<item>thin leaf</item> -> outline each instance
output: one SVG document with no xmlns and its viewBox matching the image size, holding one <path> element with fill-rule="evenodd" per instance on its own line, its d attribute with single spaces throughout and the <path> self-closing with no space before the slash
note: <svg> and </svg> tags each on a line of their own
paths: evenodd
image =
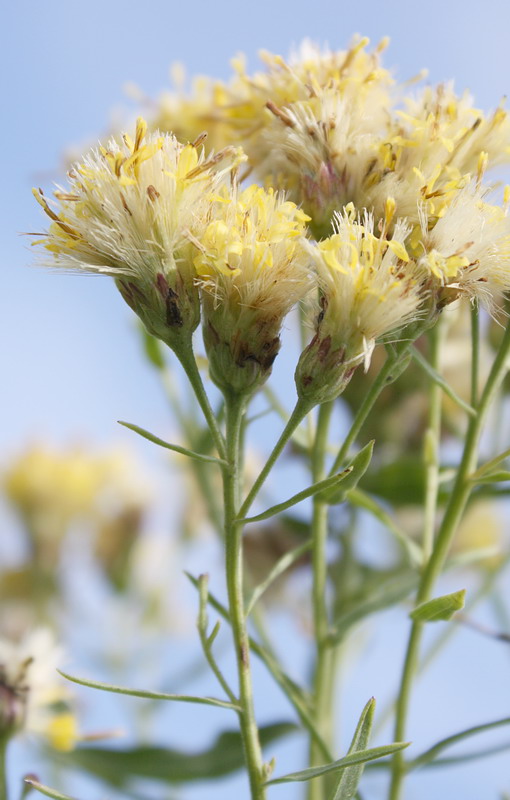
<svg viewBox="0 0 510 800">
<path fill-rule="evenodd" d="M 504 470 L 495 470 L 484 472 L 480 475 L 475 474 L 470 477 L 469 482 L 477 484 L 489 484 L 510 481 L 510 471 Z"/>
<path fill-rule="evenodd" d="M 262 661 L 297 713 L 303 725 L 308 731 L 311 737 L 317 744 L 324 758 L 332 758 L 328 747 L 315 726 L 311 712 L 309 698 L 302 688 L 286 674 L 274 656 L 270 653 L 253 638 L 249 637 L 250 650 Z M 228 611 L 225 606 L 209 592 L 209 603 L 230 625 L 230 619 Z M 185 570 L 185 574 L 193 585 L 198 589 L 198 580 Z"/>
<path fill-rule="evenodd" d="M 357 485 L 368 469 L 372 459 L 375 440 L 372 440 L 355 455 L 347 465 L 349 472 L 339 489 L 335 488 L 323 493 L 324 499 L 331 505 L 338 504 L 345 501 L 348 491 L 355 489 Z"/>
<path fill-rule="evenodd" d="M 361 764 L 393 754 L 402 750 L 409 746 L 410 742 L 397 742 L 389 745 L 372 748 L 348 755 L 336 761 L 322 766 L 309 768 L 298 772 L 288 774 L 279 778 L 268 781 L 265 785 L 272 785 L 289 782 L 298 782 L 307 781 L 326 774 L 339 771 L 354 765 Z"/>
<path fill-rule="evenodd" d="M 372 728 L 375 708 L 375 699 L 371 698 L 368 702 L 363 710 L 359 720 L 350 746 L 348 751 L 348 755 L 366 750 L 369 741 Z M 333 795 L 332 800 L 352 800 L 356 795 L 365 765 L 365 763 L 348 767 L 342 771 L 341 776 Z"/>
<path fill-rule="evenodd" d="M 432 366 L 414 345 L 411 349 L 412 357 L 414 360 L 426 373 L 443 391 L 443 392 L 470 416 L 476 416 L 477 412 L 474 408 L 462 399 L 437 371 Z"/>
<path fill-rule="evenodd" d="M 236 520 L 245 524 L 261 521 L 267 519 L 280 513 L 302 501 L 318 493 L 332 488 L 336 488 L 338 484 L 346 479 L 353 471 L 353 467 L 348 467 L 343 471 L 314 484 L 283 502 L 273 506 L 257 515 L 250 517 Z"/>
<path fill-rule="evenodd" d="M 123 749 L 113 748 L 79 747 L 68 753 L 58 753 L 57 764 L 78 767 L 99 778 L 112 786 L 119 788 L 127 787 L 132 780 L 141 778 L 171 784 L 175 784 L 216 779 L 240 770 L 244 768 L 244 753 L 241 735 L 237 729 L 220 733 L 211 746 L 205 750 L 194 753 L 167 748 L 155 747 L 135 747 Z M 263 747 L 298 730 L 294 723 L 280 722 L 260 727 L 260 739 Z"/>
<path fill-rule="evenodd" d="M 42 794 L 55 800 L 75 800 L 75 799 L 67 795 L 58 792 L 46 786 L 31 778 L 25 778 L 25 783 Z"/>
<path fill-rule="evenodd" d="M 241 711 L 240 707 L 230 702 L 210 697 L 204 697 L 187 695 L 160 693 L 117 686 L 106 683 L 88 680 L 80 677 L 70 675 L 59 669 L 60 674 L 69 681 L 86 687 L 118 694 L 153 700 L 162 700 L 183 702 L 207 705 L 230 709 L 237 711 Z"/>
<path fill-rule="evenodd" d="M 465 600 L 466 590 L 462 590 L 424 602 L 417 606 L 410 614 L 411 619 L 418 622 L 426 622 L 447 621 L 451 619 L 456 612 L 464 608 Z"/>
<path fill-rule="evenodd" d="M 119 424 L 133 431 L 146 439 L 159 446 L 174 452 L 184 455 L 201 462 L 210 463 L 214 463 L 226 466 L 226 462 L 222 459 L 198 453 L 181 446 L 169 443 L 163 440 L 144 429 L 134 424 L 119 420 Z"/>
<path fill-rule="evenodd" d="M 483 732 L 508 725 L 510 724 L 510 716 L 491 722 L 472 727 L 444 739 L 440 741 L 416 758 L 410 763 L 409 768 L 412 769 L 426 765 L 433 761 L 441 752 L 450 747 L 465 739 Z"/>
<path fill-rule="evenodd" d="M 474 479 L 480 477 L 489 472 L 491 472 L 497 467 L 505 460 L 510 457 L 510 448 L 509 448 L 481 466 L 472 474 L 471 479 Z"/>
<path fill-rule="evenodd" d="M 265 579 L 254 589 L 245 614 L 249 616 L 257 602 L 271 584 L 297 560 L 305 553 L 311 549 L 312 541 L 309 540 L 284 554 L 276 563 Z"/>
<path fill-rule="evenodd" d="M 423 561 L 422 549 L 397 525 L 391 516 L 373 497 L 362 490 L 357 488 L 349 491 L 347 499 L 351 504 L 369 511 L 375 518 L 379 520 L 406 550 L 412 564 L 416 566 L 421 565 Z"/>
<path fill-rule="evenodd" d="M 393 578 L 388 582 L 382 584 L 378 591 L 351 610 L 340 616 L 336 621 L 335 627 L 331 632 L 327 640 L 328 644 L 335 645 L 341 641 L 350 628 L 372 614 L 382 611 L 405 599 L 415 588 L 418 582 L 418 576 L 406 574 L 400 580 Z"/>
</svg>

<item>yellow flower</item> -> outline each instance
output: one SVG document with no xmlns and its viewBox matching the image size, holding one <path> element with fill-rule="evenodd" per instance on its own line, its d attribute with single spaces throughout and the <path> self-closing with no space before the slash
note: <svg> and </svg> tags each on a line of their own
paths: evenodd
<svg viewBox="0 0 510 800">
<path fill-rule="evenodd" d="M 52 221 L 48 234 L 41 242 L 53 256 L 50 265 L 68 269 L 112 276 L 127 303 L 136 311 L 150 332 L 174 347 L 182 336 L 188 341 L 199 320 L 199 299 L 194 283 L 194 270 L 190 255 L 189 236 L 199 231 L 207 206 L 207 194 L 217 189 L 223 178 L 243 157 L 240 151 L 230 148 L 206 158 L 199 142 L 182 146 L 173 136 L 148 135 L 145 120 L 138 119 L 134 141 L 125 133 L 121 143 L 112 140 L 107 147 L 93 151 L 69 171 L 69 189 L 55 192 L 58 204 L 55 212 L 40 190 L 33 190 L 36 198 Z"/>
<path fill-rule="evenodd" d="M 411 322 L 419 319 L 424 296 L 424 282 L 420 278 L 416 263 L 410 259 L 404 244 L 410 230 L 402 220 L 397 221 L 391 238 L 385 237 L 394 209 L 394 203 L 388 202 L 387 207 L 386 225 L 380 238 L 375 235 L 373 217 L 366 213 L 362 219 L 357 217 L 352 206 L 345 209 L 343 214 L 335 216 L 335 234 L 310 248 L 320 289 L 320 305 L 315 336 L 301 356 L 296 372 L 296 379 L 299 396 L 321 402 L 333 398 L 341 392 L 357 367 L 362 361 L 368 369 L 374 345 L 378 339 L 400 329 Z"/>
<path fill-rule="evenodd" d="M 208 223 L 201 236 L 195 240 L 196 254 L 194 261 L 203 298 L 204 334 L 212 378 L 221 388 L 244 392 L 253 390 L 267 378 L 280 346 L 279 334 L 284 317 L 310 289 L 309 263 L 310 258 L 303 239 L 307 217 L 292 203 L 272 191 L 254 185 L 241 192 L 235 186 L 232 193 L 225 189 L 213 198 Z"/>
</svg>

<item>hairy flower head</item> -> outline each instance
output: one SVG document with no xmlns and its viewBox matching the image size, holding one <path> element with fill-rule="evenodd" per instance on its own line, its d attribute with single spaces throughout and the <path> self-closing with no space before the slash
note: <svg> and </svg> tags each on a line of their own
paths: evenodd
<svg viewBox="0 0 510 800">
<path fill-rule="evenodd" d="M 194 260 L 198 283 L 202 290 L 204 321 L 204 337 L 210 360 L 211 375 L 219 387 L 249 392 L 266 379 L 279 349 L 281 324 L 287 313 L 310 289 L 309 263 L 310 259 L 303 237 L 307 218 L 294 204 L 273 191 L 253 185 L 243 191 L 226 189 L 213 198 L 208 223 L 194 244 L 197 250 Z"/>
<path fill-rule="evenodd" d="M 16 643 L 0 637 L 0 735 L 9 737 L 24 731 L 42 736 L 56 749 L 69 750 L 73 748 L 77 738 L 75 718 L 68 705 L 68 695 L 56 671 L 62 654 L 49 629 L 39 629 L 27 636 L 20 642 Z"/>
<path fill-rule="evenodd" d="M 486 194 L 481 188 L 470 186 L 460 193 L 430 230 L 430 222 L 425 207 L 420 208 L 421 237 L 416 250 L 423 253 L 417 262 L 436 287 L 439 305 L 443 305 L 461 296 L 477 299 L 491 311 L 504 293 L 510 290 L 510 220 L 504 208 L 487 203 L 484 198 Z"/>
<path fill-rule="evenodd" d="M 198 233 L 207 209 L 207 195 L 219 185 L 223 175 L 243 158 L 233 147 L 206 158 L 199 142 L 182 146 L 172 135 L 146 134 L 147 124 L 139 118 L 134 141 L 126 134 L 120 143 L 113 140 L 106 146 L 93 151 L 69 171 L 69 188 L 55 192 L 57 208 L 53 209 L 40 190 L 33 190 L 36 198 L 52 221 L 48 234 L 41 242 L 54 258 L 48 264 L 69 269 L 113 276 L 124 298 L 140 317 L 150 332 L 171 344 L 182 331 L 189 335 L 199 323 L 199 303 L 188 235 Z"/>
<path fill-rule="evenodd" d="M 387 202 L 386 226 L 379 239 L 374 233 L 373 217 L 365 212 L 363 219 L 357 217 L 353 207 L 345 207 L 343 214 L 335 214 L 335 234 L 311 247 L 320 290 L 320 306 L 315 336 L 301 356 L 296 372 L 297 392 L 303 397 L 313 397 L 316 402 L 324 402 L 340 393 L 356 368 L 362 362 L 368 367 L 373 349 L 378 339 L 398 330 L 419 317 L 424 295 L 423 284 L 416 265 L 410 258 L 404 245 L 410 229 L 403 220 L 396 221 L 391 239 L 384 235 L 392 220 L 394 204 Z"/>
</svg>

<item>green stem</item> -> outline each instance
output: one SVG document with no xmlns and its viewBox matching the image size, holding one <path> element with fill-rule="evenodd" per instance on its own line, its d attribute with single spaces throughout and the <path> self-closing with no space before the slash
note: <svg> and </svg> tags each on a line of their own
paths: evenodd
<svg viewBox="0 0 510 800">
<path fill-rule="evenodd" d="M 405 357 L 408 351 L 412 345 L 414 341 L 405 341 L 400 347 L 397 352 L 388 356 L 384 364 L 373 382 L 355 416 L 350 429 L 336 457 L 329 474 L 333 475 L 339 470 L 345 461 L 351 448 L 383 389 L 393 380 L 392 374 L 401 358 Z"/>
<path fill-rule="evenodd" d="M 480 326 L 478 302 L 473 300 L 474 303 L 471 309 L 471 349 L 472 353 L 471 358 L 471 395 L 470 402 L 473 407 L 476 407 L 478 399 L 479 360 L 480 350 Z"/>
<path fill-rule="evenodd" d="M 294 409 L 280 437 L 263 468 L 250 490 L 239 511 L 239 517 L 242 518 L 246 517 L 247 513 L 275 463 L 298 426 L 311 409 L 310 404 L 302 400 L 298 400 Z"/>
<path fill-rule="evenodd" d="M 225 441 L 218 425 L 217 419 L 210 405 L 196 362 L 191 343 L 176 347 L 174 351 L 180 362 L 192 387 L 199 404 L 209 427 L 216 448 L 220 457 L 224 459 L 226 454 L 225 447 Z"/>
<path fill-rule="evenodd" d="M 333 747 L 333 680 L 334 650 L 326 644 L 329 631 L 328 610 L 326 597 L 327 579 L 327 562 L 326 551 L 328 527 L 328 504 L 316 496 L 313 502 L 312 533 L 312 555 L 313 585 L 312 594 L 316 657 L 313 680 L 314 720 L 317 729 L 331 751 Z M 326 468 L 325 463 L 330 419 L 333 408 L 333 401 L 320 406 L 311 464 L 312 479 L 314 483 L 325 478 Z M 325 785 L 324 777 L 309 782 L 308 791 L 308 800 L 320 800 L 324 797 Z M 310 741 L 309 766 L 318 766 L 321 762 L 322 754 L 315 741 Z"/>
<path fill-rule="evenodd" d="M 440 471 L 439 456 L 441 425 L 442 389 L 436 382 L 431 381 L 429 391 L 429 411 L 428 426 L 424 439 L 425 481 L 425 497 L 423 535 L 423 561 L 425 567 L 428 562 L 433 550 L 436 521 Z M 441 348 L 444 337 L 444 324 L 441 318 L 428 335 L 430 348 L 429 361 L 434 370 L 440 372 L 440 356 Z"/>
<path fill-rule="evenodd" d="M 453 539 L 469 498 L 473 486 L 469 479 L 476 466 L 479 440 L 488 411 L 497 393 L 499 387 L 507 371 L 510 351 L 510 324 L 509 322 L 477 408 L 477 416 L 470 419 L 463 454 L 447 508 L 440 527 L 432 554 L 423 573 L 416 600 L 416 606 L 430 599 L 435 583 L 441 572 L 445 562 Z M 414 621 L 412 625 L 405 658 L 396 712 L 395 741 L 401 741 L 405 739 L 412 684 L 418 668 L 420 643 L 423 629 L 423 623 Z M 404 757 L 396 753 L 393 759 L 392 777 L 389 796 L 389 800 L 399 800 L 401 793 L 405 771 Z"/>
<path fill-rule="evenodd" d="M 7 782 L 6 761 L 6 754 L 9 737 L 4 735 L 0 737 L 0 800 L 8 800 Z"/>
<path fill-rule="evenodd" d="M 252 800 L 265 800 L 263 761 L 257 725 L 255 719 L 250 664 L 250 650 L 244 605 L 242 527 L 237 521 L 241 480 L 240 467 L 241 433 L 245 402 L 245 398 L 233 395 L 226 398 L 226 458 L 229 465 L 223 469 L 224 483 L 226 569 L 227 588 L 229 604 L 229 615 L 235 646 L 239 684 L 240 724 L 250 785 Z"/>
</svg>

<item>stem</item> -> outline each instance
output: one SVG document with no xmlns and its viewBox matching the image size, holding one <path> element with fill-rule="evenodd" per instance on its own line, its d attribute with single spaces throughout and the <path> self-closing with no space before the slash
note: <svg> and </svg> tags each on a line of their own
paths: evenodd
<svg viewBox="0 0 510 800">
<path fill-rule="evenodd" d="M 470 402 L 473 407 L 476 407 L 478 399 L 479 358 L 480 352 L 480 325 L 478 301 L 475 300 L 471 310 L 471 346 L 472 350 L 471 367 L 471 395 Z"/>
<path fill-rule="evenodd" d="M 240 468 L 241 430 L 245 404 L 245 398 L 232 395 L 226 398 L 226 457 L 229 465 L 223 469 L 224 481 L 226 568 L 226 575 L 229 606 L 229 615 L 235 646 L 239 684 L 240 724 L 250 785 L 252 800 L 265 800 L 263 763 L 257 725 L 255 720 L 250 665 L 250 650 L 244 605 L 243 578 L 242 527 L 237 521 L 240 489 Z"/>
<path fill-rule="evenodd" d="M 310 405 L 302 400 L 298 399 L 295 407 L 280 437 L 262 470 L 250 490 L 239 511 L 239 517 L 242 518 L 246 517 L 247 513 L 275 463 L 283 450 L 285 446 L 300 423 L 311 409 Z"/>
<path fill-rule="evenodd" d="M 8 800 L 7 782 L 6 761 L 6 754 L 9 737 L 4 735 L 0 737 L 0 800 Z"/>
<path fill-rule="evenodd" d="M 412 345 L 414 341 L 407 341 L 402 344 L 397 353 L 389 355 L 372 384 L 354 418 L 349 431 L 336 457 L 329 474 L 333 475 L 340 469 L 348 455 L 351 447 L 358 435 L 383 389 L 392 381 L 392 373 L 401 358 L 405 356 Z"/>
<path fill-rule="evenodd" d="M 426 470 L 425 481 L 425 498 L 423 536 L 423 562 L 425 567 L 430 558 L 433 550 L 436 520 L 439 484 L 439 453 L 441 426 L 442 389 L 436 382 L 431 381 L 429 391 L 429 412 L 428 427 L 424 439 L 424 457 Z M 429 360 L 431 365 L 438 373 L 440 369 L 440 354 L 442 343 L 444 339 L 444 324 L 441 318 L 429 334 L 430 355 Z"/>
<path fill-rule="evenodd" d="M 225 441 L 220 429 L 215 415 L 212 409 L 199 372 L 194 355 L 191 343 L 185 343 L 174 351 L 180 362 L 193 389 L 196 397 L 209 427 L 216 448 L 220 457 L 224 459 L 226 455 L 225 448 Z"/>
<path fill-rule="evenodd" d="M 479 440 L 487 414 L 507 370 L 510 350 L 510 322 L 507 327 L 498 352 L 493 364 L 477 409 L 477 416 L 470 419 L 463 453 L 448 505 L 440 528 L 432 554 L 423 573 L 416 600 L 416 606 L 430 599 L 436 581 L 443 568 L 450 547 L 473 487 L 469 479 L 476 466 Z M 412 625 L 404 663 L 396 714 L 395 741 L 401 741 L 405 739 L 412 684 L 418 667 L 420 645 L 423 627 L 423 623 L 414 621 Z M 390 800 L 399 800 L 405 773 L 405 764 L 402 754 L 396 754 L 393 759 L 392 777 L 389 796 Z"/>
<path fill-rule="evenodd" d="M 334 650 L 326 644 L 329 628 L 326 594 L 327 582 L 327 562 L 326 551 L 328 527 L 328 504 L 316 496 L 313 501 L 312 534 L 312 552 L 313 586 L 312 592 L 314 628 L 316 645 L 316 660 L 313 679 L 314 719 L 316 727 L 331 751 L 332 748 L 333 732 L 332 695 L 333 681 L 332 670 L 334 662 Z M 323 479 L 326 471 L 325 464 L 330 419 L 333 408 L 333 401 L 320 406 L 311 466 L 312 479 L 314 483 Z M 308 800 L 320 800 L 324 795 L 325 781 L 321 778 L 309 782 L 308 791 Z M 315 741 L 310 741 L 309 766 L 318 766 L 321 762 L 322 755 Z"/>
</svg>

